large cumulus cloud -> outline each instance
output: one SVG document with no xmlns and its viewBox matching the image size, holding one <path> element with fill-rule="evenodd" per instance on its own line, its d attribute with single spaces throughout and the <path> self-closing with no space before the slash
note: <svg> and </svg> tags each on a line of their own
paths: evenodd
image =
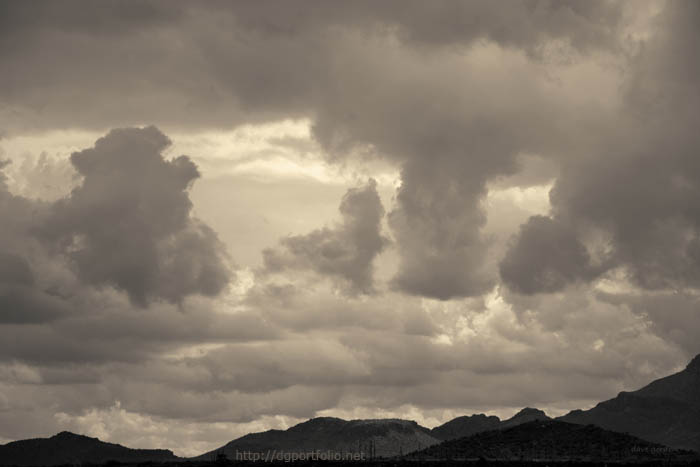
<svg viewBox="0 0 700 467">
<path fill-rule="evenodd" d="M 143 305 L 151 299 L 164 299 L 176 303 L 192 293 L 216 295 L 226 286 L 230 277 L 223 245 L 209 227 L 191 216 L 191 203 L 186 190 L 199 175 L 195 164 L 185 155 L 168 161 L 160 154 L 170 143 L 167 137 L 154 127 L 113 130 L 95 143 L 94 147 L 71 155 L 72 164 L 84 179 L 68 198 L 57 201 L 51 208 L 45 224 L 37 227 L 41 235 L 52 241 L 70 257 L 84 282 L 97 285 L 111 285 L 127 292 L 133 302 Z"/>
<path fill-rule="evenodd" d="M 0 331 L 3 335 L 2 359 L 42 361 L 47 359 L 88 361 L 115 358 L 118 354 L 110 342 L 67 335 L 89 328 L 92 319 L 99 319 L 100 313 L 83 316 L 91 308 L 109 312 L 130 309 L 124 298 L 142 307 L 154 302 L 181 304 L 187 297 L 198 296 L 214 297 L 225 289 L 232 277 L 225 249 L 213 230 L 192 216 L 187 190 L 198 175 L 195 165 L 185 155 L 168 161 L 160 154 L 170 140 L 154 127 L 115 130 L 97 141 L 95 147 L 74 153 L 70 159 L 83 179 L 69 196 L 52 202 L 29 199 L 10 192 L 4 174 L 0 173 L 0 212 L 4 225 L 0 238 Z M 143 346 L 135 345 L 128 351 L 119 351 L 128 359 L 142 354 L 144 348 L 159 348 L 164 342 L 155 342 Z M 109 324 L 106 329 L 116 332 L 117 328 Z"/>
</svg>

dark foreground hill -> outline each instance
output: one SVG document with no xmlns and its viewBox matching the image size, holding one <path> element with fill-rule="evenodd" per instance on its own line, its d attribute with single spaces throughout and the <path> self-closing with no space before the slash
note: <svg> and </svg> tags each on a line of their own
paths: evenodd
<svg viewBox="0 0 700 467">
<path fill-rule="evenodd" d="M 181 460 L 169 450 L 157 449 L 132 449 L 116 444 L 103 442 L 98 439 L 66 432 L 62 432 L 49 438 L 30 439 L 12 442 L 0 446 L 0 465 L 35 466 L 46 466 L 68 464 L 83 464 L 87 463 L 98 464 L 110 461 L 129 462 L 146 462 L 150 461 L 159 462 Z"/>
<path fill-rule="evenodd" d="M 655 381 L 635 392 L 621 392 L 617 397 L 600 403 L 590 410 L 576 410 L 557 419 L 564 421 L 581 424 L 593 424 L 610 430 L 629 433 L 644 439 L 676 448 L 682 448 L 700 451 L 700 355 L 697 355 L 683 371 Z"/>
<path fill-rule="evenodd" d="M 551 420 L 527 422 L 508 428 L 494 430 L 480 433 L 467 437 L 448 441 L 408 455 L 409 459 L 420 460 L 453 459 L 480 459 L 519 461 L 547 461 L 564 462 L 568 461 L 591 462 L 603 461 L 636 462 L 658 459 L 666 459 L 671 456 L 693 459 L 695 455 L 689 452 L 681 452 L 625 434 L 613 432 L 591 425 L 580 425 Z"/>
<path fill-rule="evenodd" d="M 271 450 L 280 453 L 297 453 L 317 451 L 329 451 L 341 453 L 363 453 L 365 458 L 395 456 L 435 444 L 440 441 L 432 436 L 430 429 L 420 426 L 416 422 L 398 419 L 358 420 L 347 421 L 342 419 L 329 417 L 322 417 L 312 419 L 294 426 L 286 430 L 270 430 L 265 432 L 249 434 L 228 443 L 223 447 L 200 456 L 196 459 L 210 459 L 223 452 L 229 459 L 235 460 L 245 453 L 266 453 Z"/>
</svg>

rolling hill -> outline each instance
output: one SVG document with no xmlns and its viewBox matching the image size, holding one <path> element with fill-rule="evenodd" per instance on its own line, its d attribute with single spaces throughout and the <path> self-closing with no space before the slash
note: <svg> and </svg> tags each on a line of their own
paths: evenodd
<svg viewBox="0 0 700 467">
<path fill-rule="evenodd" d="M 103 442 L 98 439 L 66 432 L 62 432 L 49 438 L 29 439 L 11 442 L 0 446 L 0 465 L 33 466 L 40 465 L 44 466 L 89 463 L 99 464 L 111 461 L 127 462 L 168 461 L 177 461 L 181 459 L 168 450 L 156 449 L 132 449 L 116 444 Z"/>
</svg>

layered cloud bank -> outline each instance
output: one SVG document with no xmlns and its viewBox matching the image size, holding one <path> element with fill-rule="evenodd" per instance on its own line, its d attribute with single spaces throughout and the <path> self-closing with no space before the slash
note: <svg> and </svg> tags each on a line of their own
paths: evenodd
<svg viewBox="0 0 700 467">
<path fill-rule="evenodd" d="M 600 400 L 675 370 L 699 351 L 700 224 L 697 121 L 700 97 L 698 60 L 700 7 L 694 2 L 481 2 L 178 2 L 64 2 L 0 2 L 0 161 L 0 439 L 25 438 L 70 429 L 138 447 L 156 445 L 195 455 L 251 430 L 283 426 L 314 415 L 414 417 L 427 426 L 475 410 L 509 415 L 524 406 L 538 406 L 554 414 Z"/>
</svg>

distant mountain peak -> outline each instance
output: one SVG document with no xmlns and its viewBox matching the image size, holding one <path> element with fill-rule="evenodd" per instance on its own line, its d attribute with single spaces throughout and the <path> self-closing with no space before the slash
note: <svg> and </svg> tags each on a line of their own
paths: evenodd
<svg viewBox="0 0 700 467">
<path fill-rule="evenodd" d="M 544 411 L 536 408 L 526 407 L 521 410 L 512 417 L 514 420 L 514 418 L 538 416 L 546 418 L 549 418 Z"/>
<path fill-rule="evenodd" d="M 521 410 L 508 420 L 504 420 L 501 424 L 501 427 L 504 428 L 521 424 L 532 421 L 539 420 L 550 420 L 550 416 L 547 416 L 545 412 L 539 409 L 530 407 L 526 407 Z"/>
<path fill-rule="evenodd" d="M 700 354 L 698 354 L 689 362 L 686 368 L 686 370 L 700 373 Z"/>
<path fill-rule="evenodd" d="M 437 439 L 446 440 L 453 439 L 471 435 L 480 432 L 498 428 L 501 422 L 499 418 L 495 416 L 488 416 L 484 414 L 474 414 L 470 416 L 460 416 L 432 429 L 431 432 Z"/>
</svg>

